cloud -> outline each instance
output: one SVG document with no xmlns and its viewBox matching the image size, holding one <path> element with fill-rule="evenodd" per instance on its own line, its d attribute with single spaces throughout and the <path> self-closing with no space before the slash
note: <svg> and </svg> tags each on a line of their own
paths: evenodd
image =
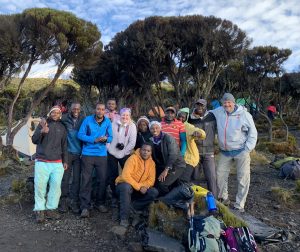
<svg viewBox="0 0 300 252">
<path fill-rule="evenodd" d="M 285 65 L 288 70 L 298 69 L 300 62 L 300 6 L 298 0 L 280 1 L 282 0 L 269 0 L 267 1 L 255 0 L 250 1 L 246 0 L 217 0 L 213 1 L 201 0 L 196 1 L 186 0 L 104 0 L 28 0 L 24 1 L 16 0 L 0 0 L 0 13 L 7 14 L 22 12 L 25 8 L 40 7 L 47 7 L 70 11 L 80 17 L 97 24 L 102 34 L 102 40 L 106 45 L 116 33 L 124 29 L 133 22 L 139 19 L 154 15 L 166 16 L 189 15 L 195 14 L 206 15 L 212 15 L 230 20 L 246 32 L 249 37 L 253 39 L 253 46 L 264 45 L 272 45 L 281 48 L 289 48 L 294 51 Z"/>
</svg>

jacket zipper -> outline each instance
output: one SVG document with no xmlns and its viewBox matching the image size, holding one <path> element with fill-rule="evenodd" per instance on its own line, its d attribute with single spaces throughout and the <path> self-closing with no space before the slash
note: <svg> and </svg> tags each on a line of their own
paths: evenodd
<svg viewBox="0 0 300 252">
<path fill-rule="evenodd" d="M 138 184 L 141 180 L 145 172 L 146 168 L 145 161 L 144 162 L 144 170 L 138 182 Z"/>
<path fill-rule="evenodd" d="M 225 112 L 226 114 L 226 119 L 224 131 L 224 140 L 225 150 L 227 150 L 226 136 L 226 132 L 228 124 L 228 116 L 227 112 Z"/>
</svg>

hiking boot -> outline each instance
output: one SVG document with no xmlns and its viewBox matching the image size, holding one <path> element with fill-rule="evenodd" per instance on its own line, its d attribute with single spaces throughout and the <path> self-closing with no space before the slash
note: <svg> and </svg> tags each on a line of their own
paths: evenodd
<svg viewBox="0 0 300 252">
<path fill-rule="evenodd" d="M 71 210 L 74 214 L 79 214 L 80 213 L 80 209 L 79 204 L 78 202 L 72 202 L 70 206 Z"/>
<path fill-rule="evenodd" d="M 45 212 L 43 211 L 37 211 L 35 212 L 36 216 L 36 222 L 39 223 L 43 223 L 45 220 Z"/>
<path fill-rule="evenodd" d="M 231 202 L 230 202 L 229 198 L 225 199 L 219 198 L 221 199 L 218 199 L 219 202 L 226 206 L 229 206 Z"/>
<path fill-rule="evenodd" d="M 66 213 L 68 211 L 68 207 L 67 198 L 63 197 L 65 198 L 61 198 L 60 201 L 58 208 L 58 211 L 61 213 Z"/>
<path fill-rule="evenodd" d="M 82 218 L 89 218 L 90 217 L 90 213 L 88 209 L 83 209 L 80 216 Z"/>
<path fill-rule="evenodd" d="M 46 213 L 46 218 L 49 219 L 55 220 L 60 219 L 61 216 L 60 215 L 58 211 L 54 210 L 47 210 Z"/>
<path fill-rule="evenodd" d="M 126 219 L 124 219 L 120 221 L 120 226 L 127 228 L 128 228 L 129 224 L 128 220 Z"/>
<path fill-rule="evenodd" d="M 243 208 L 241 208 L 233 207 L 233 210 L 240 213 L 245 213 L 245 209 Z"/>
<path fill-rule="evenodd" d="M 94 209 L 98 210 L 100 213 L 107 213 L 108 212 L 108 208 L 104 205 L 94 205 Z"/>
</svg>

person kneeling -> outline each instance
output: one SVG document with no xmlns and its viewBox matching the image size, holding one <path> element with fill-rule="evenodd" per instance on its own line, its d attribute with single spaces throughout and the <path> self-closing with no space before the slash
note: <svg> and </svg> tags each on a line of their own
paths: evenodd
<svg viewBox="0 0 300 252">
<path fill-rule="evenodd" d="M 153 187 L 155 182 L 155 164 L 151 156 L 152 154 L 152 146 L 148 143 L 144 143 L 141 148 L 136 150 L 134 154 L 130 156 L 126 162 L 123 170 L 121 175 L 117 177 L 116 182 L 116 191 L 119 198 L 120 206 L 120 226 L 128 227 L 129 223 L 128 221 L 131 205 L 135 211 L 142 211 L 146 208 L 155 200 L 158 195 L 158 191 Z"/>
</svg>

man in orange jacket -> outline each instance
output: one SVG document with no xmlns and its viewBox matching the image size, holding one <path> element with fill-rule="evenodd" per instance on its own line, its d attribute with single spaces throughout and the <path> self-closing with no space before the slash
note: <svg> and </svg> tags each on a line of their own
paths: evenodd
<svg viewBox="0 0 300 252">
<path fill-rule="evenodd" d="M 130 209 L 131 202 L 134 210 L 141 211 L 148 207 L 155 199 L 158 195 L 157 189 L 153 187 L 155 182 L 155 163 L 151 157 L 152 151 L 152 146 L 148 143 L 144 143 L 141 148 L 136 150 L 134 154 L 130 156 L 126 162 L 121 175 L 117 177 L 116 182 L 116 191 L 119 197 L 120 205 L 120 225 L 127 228 L 129 224 L 128 220 Z"/>
</svg>

